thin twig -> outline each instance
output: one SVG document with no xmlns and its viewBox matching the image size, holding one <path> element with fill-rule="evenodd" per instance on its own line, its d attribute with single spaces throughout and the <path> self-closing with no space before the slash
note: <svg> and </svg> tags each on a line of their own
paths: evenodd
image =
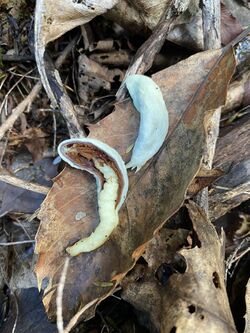
<svg viewBox="0 0 250 333">
<path fill-rule="evenodd" d="M 207 50 L 212 49 L 216 49 L 221 47 L 221 27 L 220 29 L 221 23 L 220 4 L 220 0 L 202 0 L 202 13 L 203 29 L 203 33 L 204 49 Z"/>
<path fill-rule="evenodd" d="M 29 239 L 29 240 L 33 240 L 32 239 L 30 235 L 25 226 L 24 226 L 22 221 L 20 221 L 17 217 L 16 221 L 13 222 L 13 224 L 21 228 Z"/>
<path fill-rule="evenodd" d="M 26 74 L 22 74 L 14 72 L 11 70 L 9 70 L 9 74 L 10 73 L 14 76 L 20 77 L 28 79 L 33 79 L 31 80 L 39 81 L 39 78 L 37 77 Z M 19 82 L 22 83 L 22 82 L 23 81 Z"/>
<path fill-rule="evenodd" d="M 60 333 L 64 333 L 63 313 L 63 292 L 65 284 L 66 278 L 67 273 L 69 264 L 69 258 L 68 256 L 65 260 L 64 266 L 62 272 L 57 290 L 56 304 L 57 306 L 57 324 L 58 332 Z"/>
<path fill-rule="evenodd" d="M 80 318 L 84 313 L 85 312 L 100 300 L 98 298 L 90 302 L 74 315 L 64 330 L 63 333 L 69 333 L 72 329 L 78 322 Z"/>
<path fill-rule="evenodd" d="M 12 128 L 15 122 L 20 116 L 25 111 L 29 104 L 33 103 L 33 102 L 40 92 L 42 88 L 41 80 L 40 82 L 39 80 L 33 88 L 29 94 L 17 107 L 12 110 L 12 113 L 5 121 L 0 127 L 0 140 L 1 140 L 7 131 Z M 75 44 L 77 39 L 73 39 L 67 46 L 63 51 L 62 53 L 58 58 L 56 62 L 56 68 L 60 68 L 63 63 L 70 52 L 72 48 Z M 27 73 L 28 75 L 31 71 Z M 18 81 L 19 82 L 22 78 Z"/>
<path fill-rule="evenodd" d="M 77 42 L 78 38 L 79 37 L 74 37 L 76 38 L 73 38 L 58 57 L 55 62 L 55 66 L 58 70 L 60 68 L 67 58 L 69 54 L 70 54 L 72 50 L 75 46 Z"/>
<path fill-rule="evenodd" d="M 0 127 L 0 140 L 1 140 L 7 131 L 12 128 L 15 122 L 26 109 L 30 103 L 32 103 L 40 92 L 42 87 L 41 83 L 39 81 L 33 88 L 30 93 L 17 107 L 12 110 L 12 113 L 5 121 Z"/>
<path fill-rule="evenodd" d="M 16 295 L 14 291 L 13 290 L 12 294 L 15 301 L 16 311 L 16 315 L 12 330 L 12 333 L 16 333 L 15 332 L 17 325 L 19 314 L 19 307 Z"/>
<path fill-rule="evenodd" d="M 34 192 L 47 195 L 48 191 L 49 193 L 50 188 L 45 186 L 26 181 L 11 175 L 5 174 L 0 174 L 0 181 L 2 181 L 14 186 L 18 187 Z"/>
<path fill-rule="evenodd" d="M 226 268 L 225 277 L 227 280 L 228 273 L 231 268 L 232 264 L 240 258 L 242 257 L 242 254 L 238 255 L 239 250 L 241 250 L 244 246 L 250 242 L 250 237 L 245 237 L 241 242 L 235 249 L 233 252 L 228 258 L 226 262 Z M 243 255 L 247 253 L 249 249 L 249 247 L 247 247 L 247 249 L 242 252 L 243 254 Z"/>
<path fill-rule="evenodd" d="M 10 246 L 24 244 L 31 243 L 35 243 L 35 240 L 26 240 L 22 241 L 11 242 L 7 242 L 3 243 L 5 242 L 0 242 L 0 246 Z"/>
<path fill-rule="evenodd" d="M 9 96 L 14 89 L 14 88 L 18 86 L 19 83 L 31 73 L 34 71 L 34 67 L 33 69 L 29 70 L 27 73 L 22 75 L 20 79 L 15 82 L 15 83 L 9 90 L 6 94 L 4 98 L 0 108 L 0 112 L 1 112 L 6 103 L 7 100 Z M 12 74 L 13 76 L 13 73 Z"/>
<path fill-rule="evenodd" d="M 10 132 L 8 132 L 6 136 L 3 144 L 1 153 L 0 158 L 0 167 L 2 168 L 3 159 L 8 145 L 9 137 Z"/>
<path fill-rule="evenodd" d="M 56 117 L 55 113 L 52 114 L 53 120 L 53 146 L 52 150 L 53 152 L 53 156 L 56 156 L 56 147 L 57 131 L 57 124 Z"/>
<path fill-rule="evenodd" d="M 2 61 L 5 62 L 24 62 L 29 61 L 27 62 L 33 61 L 34 63 L 35 59 L 33 55 L 13 55 L 3 54 L 2 57 Z"/>
<path fill-rule="evenodd" d="M 244 38 L 248 36 L 250 32 L 250 26 L 248 27 L 244 30 L 243 30 L 241 34 L 240 34 L 234 39 L 228 44 L 234 46 L 237 44 Z"/>
<path fill-rule="evenodd" d="M 244 246 L 250 242 L 250 237 L 247 237 L 243 239 L 240 243 L 235 249 L 233 252 L 228 258 L 226 262 L 227 271 L 231 268 L 232 264 L 237 260 L 239 250 L 241 250 Z M 247 249 L 249 248 L 248 246 Z"/>
<path fill-rule="evenodd" d="M 221 47 L 220 15 L 220 0 L 202 0 L 202 13 L 203 25 L 204 47 L 205 50 L 212 49 L 216 49 Z M 217 139 L 219 134 L 219 130 L 221 113 L 221 107 L 216 109 L 213 114 L 210 118 L 207 123 L 207 129 L 209 129 L 206 138 L 206 150 L 204 154 L 202 164 L 205 169 L 211 169 L 214 156 Z M 204 188 L 197 196 L 196 201 L 204 210 L 208 217 L 208 188 Z"/>
<path fill-rule="evenodd" d="M 46 57 L 46 63 L 45 58 L 44 50 L 40 44 L 41 49 L 39 48 L 36 49 L 36 58 L 38 69 L 40 73 L 41 79 L 44 87 L 53 105 L 59 107 L 60 111 L 66 122 L 70 136 L 71 137 L 85 137 L 86 133 L 78 121 L 76 109 L 73 103 L 67 93 L 66 89 L 61 80 L 59 73 L 56 68 L 49 56 Z M 75 39 L 76 44 L 77 39 Z"/>
</svg>

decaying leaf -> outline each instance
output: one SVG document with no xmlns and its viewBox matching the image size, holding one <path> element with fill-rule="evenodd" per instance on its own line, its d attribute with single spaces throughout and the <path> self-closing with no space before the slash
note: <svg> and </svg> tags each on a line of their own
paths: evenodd
<svg viewBox="0 0 250 333">
<path fill-rule="evenodd" d="M 223 2 L 226 7 L 230 12 L 236 19 L 242 27 L 245 27 L 249 26 L 249 17 L 250 13 L 249 8 L 246 8 L 241 1 L 233 0 L 223 0 Z"/>
<path fill-rule="evenodd" d="M 123 72 L 118 69 L 113 69 L 111 70 L 97 62 L 93 60 L 88 58 L 85 54 L 79 56 L 78 61 L 79 66 L 78 77 L 78 92 L 82 103 L 90 103 L 94 98 L 96 93 L 100 91 L 106 91 L 107 94 L 111 89 L 111 83 L 114 82 L 114 77 L 119 77 L 120 75 L 120 80 L 122 80 L 124 76 Z"/>
<path fill-rule="evenodd" d="M 95 53 L 94 53 L 90 55 L 90 58 L 101 64 L 105 65 L 122 66 L 127 66 L 130 64 L 132 57 L 132 55 L 126 50 L 121 50 L 119 51 Z"/>
<path fill-rule="evenodd" d="M 226 289 L 224 281 L 224 257 L 225 253 L 223 237 L 219 238 L 214 227 L 206 217 L 204 212 L 194 203 L 191 200 L 187 206 L 193 226 L 193 236 L 190 242 L 190 247 L 179 250 L 179 255 L 185 263 L 182 269 L 174 270 L 176 254 L 171 254 L 168 250 L 173 247 L 168 242 L 174 239 L 177 245 L 176 230 L 168 230 L 168 238 L 161 232 L 155 236 L 146 249 L 145 257 L 147 264 L 145 267 L 138 277 L 138 267 L 122 282 L 123 290 L 122 296 L 139 310 L 146 312 L 149 316 L 156 329 L 161 332 L 191 332 L 195 329 L 198 332 L 215 332 L 221 333 L 232 332 L 236 332 L 227 297 Z M 150 265 L 151 251 L 153 247 L 158 255 L 154 257 L 158 265 L 161 265 L 156 272 L 156 266 Z M 185 238 L 185 233 L 182 234 L 182 244 L 179 240 L 179 245 L 183 245 L 183 235 Z M 162 253 L 161 259 L 158 260 L 159 253 Z M 158 276 L 161 269 L 163 276 Z M 165 248 L 161 245 L 165 243 Z M 171 246 L 166 248 L 166 244 Z M 175 244 L 175 249 L 178 250 Z"/>
<path fill-rule="evenodd" d="M 25 130 L 23 134 L 25 136 L 24 143 L 27 148 L 32 155 L 32 157 L 34 161 L 38 161 L 42 159 L 44 151 L 46 145 L 46 141 L 45 139 L 48 135 L 45 133 L 39 128 L 32 128 Z"/>
<path fill-rule="evenodd" d="M 241 26 L 235 18 L 225 6 L 222 2 L 221 7 L 221 36 L 222 44 L 225 45 L 229 43 L 231 41 L 243 31 L 241 30 L 243 30 Z"/>
<path fill-rule="evenodd" d="M 155 0 L 151 1 L 145 0 L 140 0 L 136 2 L 133 2 L 125 0 L 120 0 L 117 4 L 108 14 L 108 17 L 117 21 L 122 26 L 130 26 L 131 32 L 133 29 L 137 29 L 133 31 L 146 31 L 147 27 L 151 29 L 155 27 L 159 21 L 163 13 L 170 4 L 171 6 L 171 0 Z"/>
<path fill-rule="evenodd" d="M 156 0 L 152 1 L 148 0 L 142 0 L 134 2 L 127 0 L 120 0 L 110 11 L 105 14 L 106 17 L 116 22 L 127 30 L 139 34 L 146 34 L 150 28 L 151 31 L 157 26 L 164 12 L 166 12 L 169 7 L 174 6 L 177 12 L 181 11 L 183 14 L 178 19 L 175 26 L 172 27 L 167 39 L 175 43 L 198 49 L 202 49 L 202 35 L 201 12 L 199 10 L 197 1 L 189 0 L 174 1 L 168 0 Z"/>
<path fill-rule="evenodd" d="M 168 287 L 164 296 L 164 307 L 165 311 L 162 315 L 161 332 L 169 332 L 175 327 L 177 332 L 192 332 L 195 326 L 197 332 L 212 332 L 216 333 L 229 332 L 236 332 L 233 319 L 231 313 L 226 291 L 226 287 L 224 281 L 224 251 L 223 236 L 220 240 L 216 231 L 211 222 L 206 219 L 204 212 L 197 206 L 192 201 L 187 206 L 192 223 L 198 239 L 194 248 L 190 249 L 181 250 L 180 253 L 185 259 L 187 264 L 187 268 L 184 274 L 176 274 L 171 276 L 169 280 Z"/>
<path fill-rule="evenodd" d="M 148 29 L 153 30 L 156 26 L 164 10 L 172 5 L 170 0 L 155 0 L 153 5 L 151 0 L 142 0 L 134 3 L 128 0 L 121 0 L 109 12 L 105 14 L 106 17 L 116 22 L 122 26 L 127 30 L 139 34 L 146 34 Z M 183 6 L 185 12 L 178 19 L 172 27 L 167 37 L 168 40 L 180 45 L 199 50 L 204 48 L 203 41 L 202 16 L 202 12 L 198 5 L 198 1 L 188 0 L 184 0 L 180 1 L 175 1 L 174 4 L 178 9 L 178 6 Z M 239 4 L 238 0 L 226 0 L 221 2 L 221 36 L 222 42 L 225 46 L 229 42 L 242 31 L 242 27 L 246 27 L 249 25 L 250 15 L 250 11 Z"/>
<path fill-rule="evenodd" d="M 174 254 L 169 254 L 166 248 L 163 251 L 162 243 L 168 244 L 169 240 L 164 234 L 155 237 L 154 246 L 155 253 L 165 253 L 165 257 L 161 257 L 162 260 L 161 265 L 164 269 L 162 278 L 155 274 L 155 267 L 150 265 L 146 266 L 140 277 L 136 271 L 132 272 L 131 276 L 126 277 L 122 283 L 124 291 L 122 296 L 129 302 L 133 304 L 137 309 L 148 313 L 156 329 L 163 333 L 176 332 L 194 332 L 194 327 L 196 332 L 208 332 L 221 333 L 236 332 L 228 301 L 224 279 L 224 262 L 225 250 L 224 237 L 219 238 L 215 229 L 211 222 L 206 218 L 205 214 L 194 202 L 190 201 L 187 206 L 193 227 L 193 231 L 190 235 L 190 246 L 179 251 L 179 255 L 185 263 L 183 270 L 168 271 L 167 263 L 170 258 L 173 268 Z M 145 259 L 149 263 L 147 260 L 150 256 L 151 247 L 147 247 Z M 176 241 L 176 230 L 172 230 L 171 235 Z"/>
<path fill-rule="evenodd" d="M 95 93 L 102 89 L 109 91 L 111 87 L 110 86 L 110 80 L 108 76 L 108 69 L 102 66 L 96 62 L 90 59 L 85 55 L 81 55 L 78 59 L 79 70 L 78 79 L 78 92 L 82 102 L 87 103 L 89 98 L 93 98 L 94 93 Z"/>
<path fill-rule="evenodd" d="M 157 270 L 162 264 L 171 263 L 178 250 L 183 247 L 190 232 L 188 229 L 178 228 L 180 229 L 168 229 L 164 227 L 160 231 L 155 234 L 153 239 L 147 244 L 146 250 L 142 255 L 146 262 L 148 267 L 153 271 L 151 272 L 157 272 Z M 157 280 L 161 280 L 160 278 Z"/>
<path fill-rule="evenodd" d="M 132 267 L 143 252 L 147 243 L 171 215 L 175 213 L 183 203 L 187 188 L 198 171 L 203 151 L 204 139 L 204 119 L 206 110 L 213 109 L 224 103 L 228 83 L 234 71 L 234 58 L 231 48 L 223 50 L 209 51 L 195 55 L 154 75 L 153 78 L 160 87 L 170 114 L 170 127 L 169 134 L 160 151 L 137 173 L 129 172 L 129 190 L 126 201 L 119 212 L 119 224 L 107 242 L 97 250 L 71 258 L 64 291 L 63 306 L 63 314 L 65 319 L 70 317 L 78 309 L 96 298 L 100 300 L 108 295 Z M 40 211 L 41 226 L 37 236 L 37 250 L 39 257 L 36 272 L 40 287 L 44 279 L 48 281 L 44 305 L 50 316 L 55 316 L 55 287 L 59 280 L 66 255 L 66 247 L 87 236 L 98 224 L 95 180 L 89 174 L 66 168 L 57 178 Z M 117 150 L 126 162 L 130 159 L 129 147 L 134 143 L 138 130 L 139 118 L 131 103 L 127 100 L 116 105 L 115 111 L 90 129 L 90 136 L 103 141 Z M 113 288 L 106 282 L 113 283 Z"/>
<path fill-rule="evenodd" d="M 79 1 L 69 0 L 71 1 L 63 0 L 56 1 L 50 0 L 40 0 L 36 2 L 35 21 L 35 48 L 36 60 L 41 79 L 51 101 L 56 105 L 55 98 L 50 86 L 45 69 L 44 54 L 46 46 L 49 42 L 54 40 L 70 30 L 89 21 L 98 15 L 102 14 L 114 6 L 117 2 L 117 0 L 104 0 L 100 1 L 96 0 Z"/>
</svg>

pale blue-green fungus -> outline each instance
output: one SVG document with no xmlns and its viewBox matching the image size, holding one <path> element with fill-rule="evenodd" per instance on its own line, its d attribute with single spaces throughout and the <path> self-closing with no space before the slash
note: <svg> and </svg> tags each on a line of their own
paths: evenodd
<svg viewBox="0 0 250 333">
<path fill-rule="evenodd" d="M 150 159 L 159 151 L 167 135 L 169 124 L 168 112 L 160 89 L 156 83 L 149 77 L 142 75 L 131 75 L 126 78 L 125 83 L 134 105 L 136 109 L 140 114 L 140 122 L 138 135 L 133 150 L 131 159 L 126 166 L 128 168 L 137 168 L 136 172 Z"/>
</svg>

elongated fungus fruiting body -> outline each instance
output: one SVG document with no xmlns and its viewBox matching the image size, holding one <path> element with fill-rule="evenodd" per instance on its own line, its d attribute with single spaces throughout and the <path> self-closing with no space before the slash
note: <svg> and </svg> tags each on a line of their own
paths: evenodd
<svg viewBox="0 0 250 333">
<path fill-rule="evenodd" d="M 122 205 L 126 197 L 128 189 L 128 179 L 126 167 L 121 157 L 117 151 L 99 140 L 87 138 L 71 139 L 63 141 L 58 147 L 58 152 L 61 158 L 71 166 L 78 169 L 88 171 L 95 177 L 97 186 L 98 209 L 100 222 L 91 235 L 78 241 L 73 245 L 65 249 L 71 256 L 75 256 L 81 253 L 93 251 L 103 245 L 119 222 L 118 212 Z"/>
<path fill-rule="evenodd" d="M 166 137 L 169 125 L 168 112 L 160 89 L 152 79 L 143 75 L 129 75 L 125 81 L 126 86 L 133 101 L 135 107 L 140 114 L 140 122 L 138 135 L 133 150 L 131 159 L 126 166 L 128 168 L 137 168 L 136 172 L 151 158 L 158 152 Z"/>
</svg>

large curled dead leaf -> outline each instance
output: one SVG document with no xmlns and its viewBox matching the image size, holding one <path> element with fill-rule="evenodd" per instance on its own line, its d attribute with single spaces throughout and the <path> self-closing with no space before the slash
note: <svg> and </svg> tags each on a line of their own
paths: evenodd
<svg viewBox="0 0 250 333">
<path fill-rule="evenodd" d="M 120 0 L 112 9 L 105 14 L 107 18 L 118 23 L 120 25 L 127 30 L 137 34 L 147 34 L 148 30 L 154 30 L 165 12 L 165 15 L 169 8 L 173 7 L 177 13 L 181 12 L 182 14 L 171 28 L 171 30 L 168 35 L 167 39 L 177 44 L 185 45 L 189 47 L 201 49 L 203 45 L 202 38 L 202 30 L 201 11 L 196 0 L 179 0 L 175 1 L 169 0 L 140 0 L 138 1 Z"/>
<path fill-rule="evenodd" d="M 64 319 L 69 318 L 79 308 L 99 297 L 99 301 L 113 291 L 115 286 L 133 266 L 144 250 L 147 242 L 153 237 L 154 232 L 160 228 L 170 216 L 174 214 L 182 204 L 188 187 L 199 168 L 204 146 L 204 120 L 206 111 L 224 104 L 228 83 L 234 71 L 235 62 L 232 50 L 228 49 L 210 51 L 197 54 L 154 75 L 153 79 L 161 88 L 170 116 L 170 127 L 169 134 L 159 153 L 153 158 L 137 173 L 129 172 L 130 186 L 126 201 L 119 212 L 120 223 L 106 243 L 97 250 L 71 258 L 64 291 L 63 306 Z M 57 178 L 40 211 L 41 226 L 37 236 L 36 250 L 40 256 L 35 270 L 40 286 L 44 279 L 48 282 L 43 304 L 51 317 L 55 315 L 56 286 L 59 280 L 66 255 L 65 249 L 81 238 L 85 237 L 98 225 L 98 218 L 95 180 L 88 173 L 77 171 L 67 167 Z M 138 131 L 139 117 L 131 102 L 127 101 L 116 105 L 115 111 L 90 129 L 90 136 L 106 142 L 120 153 L 125 161 L 129 161 L 128 149 L 134 141 Z"/>
<path fill-rule="evenodd" d="M 161 325 L 161 333 L 171 332 L 174 326 L 178 332 L 193 332 L 194 326 L 198 332 L 229 333 L 235 333 L 236 331 L 231 313 L 224 281 L 224 277 L 225 273 L 224 268 L 225 247 L 223 237 L 220 240 L 213 225 L 207 219 L 204 212 L 193 202 L 189 202 L 187 206 L 194 230 L 197 236 L 197 240 L 194 248 L 181 250 L 180 253 L 185 259 L 187 264 L 187 268 L 184 274 L 175 274 L 171 276 L 168 282 L 168 287 L 163 297 L 163 309 Z"/>
<path fill-rule="evenodd" d="M 125 0 L 120 0 L 117 4 L 110 12 L 108 16 L 116 20 L 123 25 L 127 25 L 131 24 L 131 32 L 135 27 L 142 31 L 146 31 L 146 27 L 147 28 L 153 29 L 161 19 L 163 13 L 166 11 L 167 7 L 171 5 L 172 0 L 140 0 L 133 2 Z"/>
<path fill-rule="evenodd" d="M 176 242 L 177 238 L 177 230 L 165 229 L 171 237 L 161 232 L 157 234 L 143 256 L 147 264 L 140 275 L 143 283 L 138 279 L 138 274 L 135 268 L 132 274 L 124 279 L 122 296 L 139 310 L 149 313 L 150 318 L 156 329 L 162 333 L 176 332 L 183 333 L 195 332 L 220 333 L 236 332 L 228 301 L 224 278 L 224 259 L 225 255 L 224 232 L 220 239 L 215 229 L 204 213 L 194 202 L 190 201 L 187 206 L 193 229 L 189 236 L 189 246 L 180 250 L 178 255 L 181 265 L 177 265 L 176 252 L 171 254 L 168 247 L 169 239 Z M 171 263 L 167 267 L 174 267 L 172 271 L 168 272 L 166 267 L 161 277 L 159 274 L 161 266 L 165 267 L 167 262 Z M 155 256 L 152 261 L 150 252 L 153 248 Z M 181 244 L 186 244 L 183 239 Z M 190 221 L 187 216 L 186 222 Z"/>
<path fill-rule="evenodd" d="M 134 2 L 127 0 L 120 0 L 112 9 L 105 14 L 107 18 L 116 22 L 124 28 L 134 34 L 135 30 L 137 34 L 146 34 L 148 29 L 153 30 L 158 24 L 163 12 L 173 4 L 178 11 L 181 7 L 183 13 L 174 24 L 167 36 L 167 40 L 188 48 L 200 50 L 204 48 L 203 41 L 202 16 L 202 11 L 199 7 L 199 2 L 195 0 L 180 0 L 176 1 L 166 0 L 142 0 Z M 221 1 L 221 36 L 222 44 L 225 45 L 238 35 L 242 30 L 241 26 L 246 27 L 249 25 L 249 10 L 240 5 L 237 9 L 231 0 Z"/>
<path fill-rule="evenodd" d="M 43 85 L 44 86 L 51 101 L 56 105 L 56 101 L 46 74 L 44 58 L 44 54 L 46 46 L 48 43 L 56 39 L 68 31 L 69 31 L 78 26 L 88 22 L 97 16 L 102 14 L 115 5 L 118 0 L 89 0 L 85 1 L 63 0 L 56 1 L 50 0 L 40 0 L 36 2 L 35 21 L 35 49 L 36 61 Z"/>
</svg>

